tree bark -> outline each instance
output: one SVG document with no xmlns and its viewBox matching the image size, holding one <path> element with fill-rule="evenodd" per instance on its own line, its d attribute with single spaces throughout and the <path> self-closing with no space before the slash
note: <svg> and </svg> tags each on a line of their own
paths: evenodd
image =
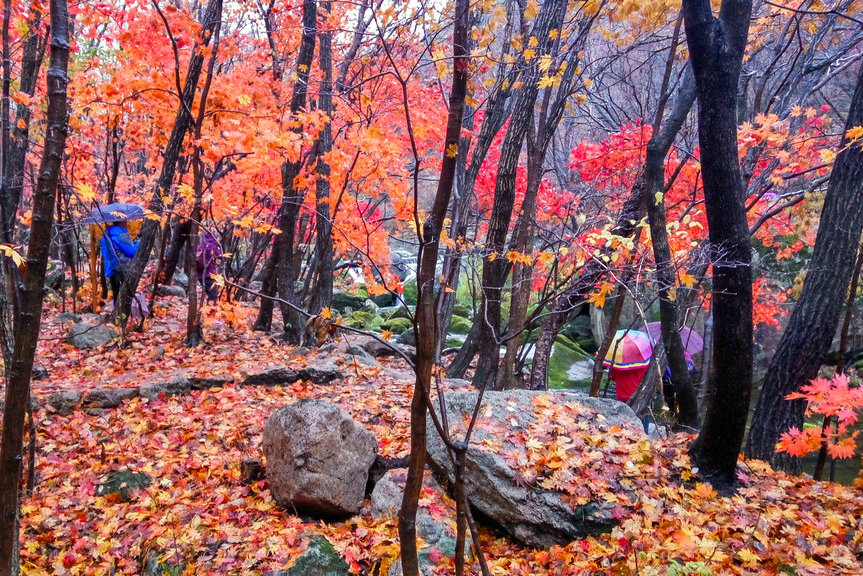
<svg viewBox="0 0 863 576">
<path fill-rule="evenodd" d="M 441 232 L 451 197 L 456 168 L 457 154 L 448 153 L 460 140 L 469 71 L 468 50 L 470 0 L 456 0 L 453 36 L 453 79 L 439 181 L 432 209 L 423 224 L 418 253 L 417 279 L 418 301 L 415 317 L 417 344 L 415 373 L 416 377 L 411 406 L 411 447 L 407 477 L 398 519 L 401 558 L 404 576 L 418 576 L 419 572 L 416 525 L 416 517 L 425 467 L 427 404 L 435 358 L 438 335 L 434 290 Z"/>
<path fill-rule="evenodd" d="M 710 399 L 703 429 L 691 448 L 691 453 L 702 475 L 718 485 L 733 485 L 736 479 L 736 467 L 745 429 L 751 391 L 753 342 L 752 309 L 751 249 L 744 199 L 745 192 L 738 157 L 737 132 L 737 91 L 742 59 L 747 39 L 752 5 L 751 0 L 722 0 L 718 18 L 714 17 L 709 0 L 683 0 L 686 36 L 695 77 L 698 102 L 698 129 L 705 201 L 713 263 L 713 281 L 711 299 L 714 317 L 714 340 L 716 389 Z"/>
<path fill-rule="evenodd" d="M 503 288 L 509 265 L 504 251 L 515 199 L 516 188 L 515 183 L 521 148 L 533 120 L 534 110 L 539 90 L 538 83 L 540 74 L 539 57 L 525 63 L 521 76 L 523 84 L 518 93 L 502 148 L 498 166 L 493 206 L 486 239 L 482 276 L 482 301 L 479 317 L 474 321 L 480 323 L 482 337 L 479 343 L 479 357 L 473 381 L 475 386 L 487 385 L 491 389 L 497 388 L 497 376 L 500 359 L 501 329 L 501 308 Z M 538 56 L 551 53 L 556 41 L 551 38 L 550 31 L 559 26 L 566 8 L 565 0 L 550 0 L 544 4 L 531 32 L 531 37 L 539 38 Z"/>
<path fill-rule="evenodd" d="M 774 451 L 780 435 L 792 427 L 802 428 L 806 401 L 802 400 L 785 400 L 786 395 L 796 392 L 816 376 L 835 335 L 845 296 L 851 279 L 855 256 L 863 229 L 863 150 L 859 142 L 850 143 L 843 139 L 829 182 L 812 257 L 799 300 L 793 311 L 767 371 L 765 381 L 755 411 L 746 450 L 749 457 L 766 460 L 778 467 L 799 472 L 799 460 Z M 863 124 L 863 68 L 861 66 L 846 123 L 846 130 Z"/>
<path fill-rule="evenodd" d="M 7 367 L 7 377 L 2 437 L 0 441 L 0 575 L 7 576 L 18 573 L 18 525 L 19 493 L 23 452 L 23 433 L 25 416 L 30 395 L 29 391 L 32 368 L 41 322 L 43 290 L 52 232 L 54 202 L 65 145 L 67 130 L 67 74 L 69 58 L 69 20 L 66 0 L 50 0 L 51 22 L 50 59 L 47 74 L 48 108 L 44 150 L 33 200 L 32 221 L 26 262 L 17 291 L 20 297 L 20 311 L 15 323 L 17 327 L 11 362 Z"/>
<path fill-rule="evenodd" d="M 319 108 L 327 117 L 318 139 L 317 146 L 316 216 L 315 281 L 310 312 L 317 315 L 322 309 L 331 305 L 333 292 L 333 258 L 332 227 L 330 203 L 330 178 L 331 170 L 326 158 L 333 146 L 331 122 L 333 112 L 332 43 L 332 33 L 329 29 L 319 33 L 320 50 L 319 57 L 320 66 L 324 76 L 320 85 Z M 331 2 L 328 0 L 321 3 L 327 14 L 331 12 Z"/>
</svg>

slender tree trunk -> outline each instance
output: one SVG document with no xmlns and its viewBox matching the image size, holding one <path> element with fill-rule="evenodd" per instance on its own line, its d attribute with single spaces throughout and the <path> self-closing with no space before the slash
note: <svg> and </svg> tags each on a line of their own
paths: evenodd
<svg viewBox="0 0 863 576">
<path fill-rule="evenodd" d="M 744 189 L 738 156 L 737 133 L 737 91 L 743 53 L 746 45 L 752 5 L 751 0 L 722 0 L 718 18 L 714 17 L 709 0 L 684 0 L 683 9 L 687 41 L 696 82 L 698 105 L 698 128 L 705 201 L 713 263 L 713 281 L 711 299 L 714 317 L 714 340 L 716 389 L 710 399 L 702 431 L 692 447 L 691 453 L 702 474 L 719 485 L 733 485 L 736 480 L 737 459 L 742 444 L 751 393 L 753 336 L 752 313 L 751 246 L 745 208 Z"/>
<path fill-rule="evenodd" d="M 325 158 L 332 148 L 332 136 L 331 119 L 333 112 L 332 45 L 332 32 L 324 29 L 319 35 L 320 49 L 319 60 L 324 76 L 320 85 L 319 108 L 327 118 L 319 136 L 317 147 L 316 216 L 315 281 L 310 312 L 316 315 L 322 309 L 331 305 L 333 290 L 333 257 L 332 228 L 330 202 L 330 166 Z M 321 3 L 328 15 L 331 10 L 331 2 L 327 0 Z"/>
<path fill-rule="evenodd" d="M 209 0 L 202 22 L 201 36 L 192 51 L 175 122 L 163 155 L 162 169 L 148 207 L 154 213 L 161 213 L 163 209 L 162 194 L 171 189 L 181 148 L 192 121 L 192 108 L 198 83 L 203 66 L 205 51 L 200 48 L 208 46 L 216 26 L 222 19 L 222 0 Z M 135 295 L 155 242 L 159 227 L 158 220 L 145 219 L 141 230 L 139 246 L 135 256 L 127 269 L 119 297 L 115 298 L 115 313 L 119 321 L 125 324 L 130 315 L 132 299 Z"/>
<path fill-rule="evenodd" d="M 41 324 L 42 296 L 51 240 L 54 202 L 65 145 L 67 126 L 67 74 L 69 58 L 69 19 L 66 0 L 51 0 L 51 47 L 47 81 L 48 107 L 44 150 L 33 200 L 32 221 L 25 269 L 21 272 L 21 281 L 17 289 L 20 296 L 20 311 L 15 323 L 17 327 L 11 361 L 6 370 L 7 377 L 2 436 L 0 440 L 0 576 L 10 576 L 18 573 L 18 526 L 19 494 L 23 453 L 23 433 L 25 417 L 30 396 L 29 389 L 34 356 Z"/>
<path fill-rule="evenodd" d="M 681 321 L 675 270 L 668 238 L 664 200 L 665 186 L 665 159 L 673 141 L 695 99 L 695 89 L 694 78 L 688 68 L 685 74 L 677 105 L 672 113 L 668 124 L 660 129 L 662 112 L 661 107 L 654 126 L 654 133 L 647 145 L 645 165 L 639 184 L 647 211 L 652 241 L 659 293 L 662 340 L 675 389 L 676 406 L 679 424 L 694 429 L 698 428 L 700 422 L 697 399 L 692 383 L 686 360 L 686 354 L 680 334 Z M 672 49 L 672 54 L 676 47 L 676 40 Z"/>
<path fill-rule="evenodd" d="M 456 168 L 456 155 L 445 153 L 459 143 L 464 110 L 469 70 L 468 53 L 470 0 L 456 0 L 453 36 L 453 80 L 439 182 L 432 209 L 423 224 L 418 255 L 417 279 L 418 299 L 416 314 L 417 359 L 415 371 L 416 377 L 411 406 L 411 447 L 408 472 L 401 506 L 398 516 L 398 524 L 401 557 L 404 576 L 419 576 L 416 524 L 416 517 L 425 468 L 427 403 L 435 359 L 438 335 L 434 290 L 441 232 L 450 202 Z"/>
<path fill-rule="evenodd" d="M 792 427 L 802 428 L 806 400 L 785 400 L 787 395 L 797 391 L 816 376 L 835 334 L 852 273 L 863 226 L 863 150 L 859 142 L 849 143 L 844 138 L 835 161 L 822 211 L 814 249 L 800 298 L 793 311 L 767 371 L 763 388 L 757 404 L 747 444 L 748 457 L 766 460 L 777 466 L 793 471 L 800 471 L 799 460 L 774 451 L 780 435 Z M 846 130 L 863 124 L 863 68 L 861 66 L 846 123 Z"/>
</svg>

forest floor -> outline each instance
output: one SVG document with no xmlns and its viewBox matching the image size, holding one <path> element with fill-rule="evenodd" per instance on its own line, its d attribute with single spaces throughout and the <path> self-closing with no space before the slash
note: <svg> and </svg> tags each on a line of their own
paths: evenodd
<svg viewBox="0 0 863 576">
<path fill-rule="evenodd" d="M 152 400 L 133 398 L 117 408 L 59 415 L 45 406 L 48 396 L 56 391 L 138 386 L 176 374 L 229 375 L 237 380 L 268 365 L 305 366 L 305 357 L 268 336 L 249 330 L 251 310 L 240 306 L 206 317 L 206 344 L 191 350 L 183 347 L 185 308 L 178 299 L 173 307 L 163 308 L 144 333 L 129 333 L 127 347 L 110 346 L 79 352 L 64 342 L 65 330 L 52 309 L 46 318 L 36 360 L 48 369 L 49 378 L 33 382 L 34 394 L 42 406 L 36 413 L 36 484 L 34 493 L 23 498 L 21 526 L 23 574 L 140 574 L 143 561 L 152 553 L 182 574 L 265 574 L 288 568 L 315 534 L 327 537 L 356 574 L 373 574 L 396 557 L 398 537 L 395 518 L 375 520 L 366 512 L 343 522 L 326 523 L 299 517 L 275 505 L 265 480 L 243 483 L 239 464 L 245 459 L 262 459 L 261 436 L 264 422 L 274 410 L 302 398 L 321 398 L 335 403 L 376 434 L 381 456 L 399 457 L 407 455 L 411 378 L 403 360 L 383 359 L 374 367 L 343 361 L 343 378 L 325 386 L 302 381 L 282 386 L 245 386 L 233 384 Z M 545 550 L 524 548 L 493 529 L 483 529 L 481 541 L 493 575 L 654 575 L 714 574 L 863 575 L 863 490 L 776 473 L 760 462 L 741 462 L 739 493 L 726 498 L 699 481 L 685 451 L 690 438 L 683 435 L 627 445 L 589 436 L 592 450 L 561 452 L 562 464 L 543 457 L 530 459 L 540 475 L 542 466 L 570 466 L 583 472 L 575 481 L 593 496 L 629 504 L 613 532 Z M 146 473 L 154 482 L 124 498 L 96 495 L 97 488 L 109 472 L 124 469 Z M 447 496 L 427 489 L 421 503 L 433 517 L 454 524 L 454 505 Z M 452 574 L 452 558 L 438 555 L 437 574 Z"/>
</svg>

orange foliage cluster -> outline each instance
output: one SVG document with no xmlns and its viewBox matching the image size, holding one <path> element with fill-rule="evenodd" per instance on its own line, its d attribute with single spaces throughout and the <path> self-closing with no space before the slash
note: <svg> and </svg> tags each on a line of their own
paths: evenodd
<svg viewBox="0 0 863 576">
<path fill-rule="evenodd" d="M 853 429 L 863 408 L 863 390 L 857 383 L 853 383 L 847 374 L 838 374 L 830 378 L 817 378 L 807 385 L 802 387 L 800 392 L 789 394 L 786 398 L 790 400 L 807 400 L 807 417 L 817 414 L 826 418 L 834 418 L 837 426 L 835 431 L 829 427 L 823 428 L 792 428 L 781 436 L 776 450 L 787 452 L 793 456 L 802 456 L 820 449 L 822 445 L 826 445 L 829 454 L 834 458 L 849 458 L 853 457 L 857 447 L 856 441 L 859 431 Z"/>
</svg>

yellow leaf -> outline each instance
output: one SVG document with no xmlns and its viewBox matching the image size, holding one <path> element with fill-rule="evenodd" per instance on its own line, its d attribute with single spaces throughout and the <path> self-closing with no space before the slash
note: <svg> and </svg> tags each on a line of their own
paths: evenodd
<svg viewBox="0 0 863 576">
<path fill-rule="evenodd" d="M 680 276 L 680 280 L 681 284 L 685 285 L 686 287 L 691 288 L 695 285 L 696 280 L 695 276 L 691 275 L 687 273 L 682 273 Z"/>
<path fill-rule="evenodd" d="M 530 61 L 535 57 L 535 50 L 529 48 L 529 49 L 525 50 L 524 52 L 524 56 L 525 60 L 529 62 Z"/>
<path fill-rule="evenodd" d="M 488 255 L 489 261 L 493 262 L 497 257 L 499 255 L 495 252 L 493 252 Z"/>
<path fill-rule="evenodd" d="M 536 37 L 535 36 L 531 36 L 528 43 L 529 47 L 537 47 L 538 45 L 538 41 Z"/>
<path fill-rule="evenodd" d="M 321 310 L 320 314 L 323 318 L 327 319 L 331 319 L 332 315 L 331 311 L 329 307 L 325 307 Z"/>
<path fill-rule="evenodd" d="M 79 183 L 76 187 L 76 191 L 80 197 L 82 202 L 92 202 L 96 196 L 96 192 L 91 185 L 84 183 Z"/>
<path fill-rule="evenodd" d="M 524 12 L 524 16 L 526 20 L 530 20 L 534 18 L 538 14 L 539 10 L 539 6 L 537 0 L 529 0 L 526 8 Z"/>
<path fill-rule="evenodd" d="M 455 158 L 458 154 L 459 147 L 457 143 L 452 143 L 447 146 L 446 155 L 450 158 Z"/>
<path fill-rule="evenodd" d="M 863 126 L 855 126 L 847 131 L 845 135 L 846 139 L 853 142 L 863 138 Z"/>
<path fill-rule="evenodd" d="M 656 205 L 660 205 L 662 203 L 664 196 L 664 194 L 658 191 L 655 195 L 655 201 Z"/>
<path fill-rule="evenodd" d="M 22 267 L 24 263 L 24 259 L 11 245 L 5 244 L 0 244 L 0 252 L 1 252 L 12 259 L 14 264 L 19 267 Z"/>
</svg>

